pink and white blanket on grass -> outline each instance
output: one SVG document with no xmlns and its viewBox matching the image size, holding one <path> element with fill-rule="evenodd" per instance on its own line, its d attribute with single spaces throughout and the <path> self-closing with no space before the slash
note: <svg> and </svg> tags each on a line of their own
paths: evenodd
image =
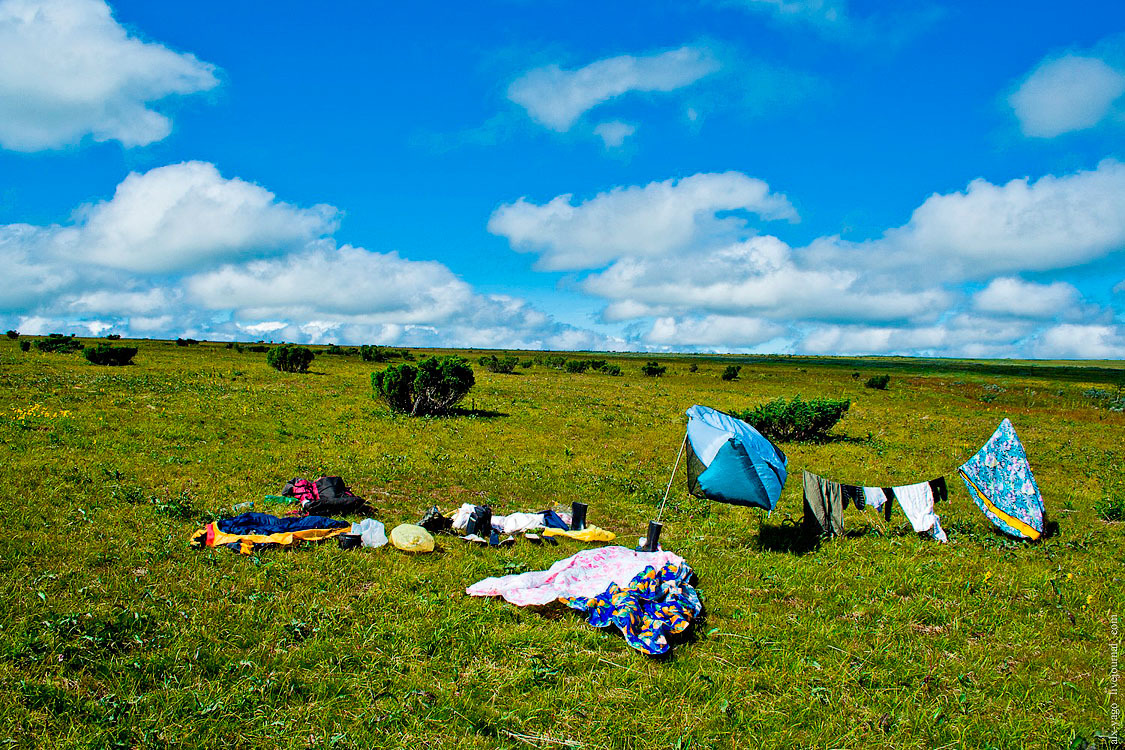
<svg viewBox="0 0 1125 750">
<path fill-rule="evenodd" d="M 683 564 L 684 559 L 671 552 L 639 552 L 620 546 L 608 546 L 585 550 L 555 563 L 547 570 L 484 579 L 467 588 L 466 593 L 472 596 L 500 596 L 516 606 L 538 606 L 551 603 L 562 597 L 594 597 L 604 592 L 612 582 L 626 588 L 634 577 L 650 566 L 660 570 L 666 563 Z"/>
</svg>

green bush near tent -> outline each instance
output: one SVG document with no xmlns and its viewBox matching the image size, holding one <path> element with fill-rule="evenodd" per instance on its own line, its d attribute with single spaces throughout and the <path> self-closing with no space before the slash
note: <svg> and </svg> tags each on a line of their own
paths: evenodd
<svg viewBox="0 0 1125 750">
<path fill-rule="evenodd" d="M 722 381 L 732 381 L 738 379 L 741 368 L 739 365 L 728 365 L 725 369 L 721 377 Z"/>
<path fill-rule="evenodd" d="M 271 349 L 267 353 L 267 364 L 280 371 L 292 373 L 307 373 L 315 355 L 308 347 L 285 344 Z"/>
<path fill-rule="evenodd" d="M 779 442 L 798 441 L 813 441 L 826 439 L 830 430 L 845 416 L 850 407 L 850 400 L 819 398 L 806 401 L 798 395 L 787 401 L 782 397 L 748 410 L 731 413 L 736 417 L 750 424 L 768 439 Z"/>
<path fill-rule="evenodd" d="M 891 375 L 883 374 L 870 377 L 865 383 L 865 387 L 868 388 L 880 390 L 886 390 L 888 386 Z"/>
</svg>

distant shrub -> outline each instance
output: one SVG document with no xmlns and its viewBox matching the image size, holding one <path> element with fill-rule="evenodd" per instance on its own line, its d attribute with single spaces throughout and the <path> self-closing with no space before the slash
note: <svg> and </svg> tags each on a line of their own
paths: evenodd
<svg viewBox="0 0 1125 750">
<path fill-rule="evenodd" d="M 693 373 L 697 372 L 699 368 L 698 364 L 693 362 L 689 367 L 689 372 Z"/>
<path fill-rule="evenodd" d="M 850 406 L 850 400 L 821 399 L 803 400 L 798 394 L 790 401 L 780 398 L 752 409 L 733 413 L 736 417 L 750 424 L 764 436 L 779 442 L 791 441 L 824 440 L 827 434 L 846 414 Z"/>
<path fill-rule="evenodd" d="M 854 380 L 858 380 L 861 376 L 860 372 L 856 371 L 854 371 L 851 375 L 852 379 Z"/>
<path fill-rule="evenodd" d="M 337 345 L 329 343 L 323 353 L 327 355 L 343 356 L 347 353 L 345 349 Z"/>
<path fill-rule="evenodd" d="M 732 381 L 738 379 L 741 368 L 739 365 L 728 365 L 721 376 L 721 379 L 725 381 Z"/>
<path fill-rule="evenodd" d="M 1103 520 L 1107 521 L 1116 522 L 1125 521 L 1125 493 L 1121 493 L 1110 496 L 1107 496 L 1095 502 L 1094 507 L 1097 516 Z"/>
<path fill-rule="evenodd" d="M 114 333 L 113 333 L 106 335 L 105 339 L 110 340 L 120 340 L 122 335 Z"/>
<path fill-rule="evenodd" d="M 520 361 L 519 366 L 525 369 L 531 368 L 534 363 L 532 359 L 527 359 Z"/>
<path fill-rule="evenodd" d="M 31 342 L 27 340 L 23 340 L 19 342 L 19 344 L 21 351 L 26 352 L 30 351 L 31 346 Z"/>
<path fill-rule="evenodd" d="M 75 339 L 74 335 L 66 336 L 55 334 L 51 334 L 45 339 L 40 339 L 35 341 L 35 347 L 39 350 L 46 353 L 70 353 L 83 349 L 83 344 Z"/>
<path fill-rule="evenodd" d="M 610 376 L 620 376 L 622 373 L 621 367 L 616 364 L 606 364 L 601 370 L 603 374 Z"/>
<path fill-rule="evenodd" d="M 232 342 L 226 342 L 224 346 L 225 349 L 231 349 L 234 347 L 234 343 Z"/>
<path fill-rule="evenodd" d="M 83 353 L 85 357 L 91 364 L 103 366 L 125 366 L 133 363 L 133 359 L 139 349 L 135 347 L 117 347 L 104 343 L 100 343 L 95 346 L 85 348 Z"/>
<path fill-rule="evenodd" d="M 270 346 L 259 344 L 252 344 L 241 348 L 240 351 L 248 351 L 254 353 L 265 353 L 271 350 Z M 238 344 L 235 349 L 239 349 Z"/>
<path fill-rule="evenodd" d="M 567 360 L 564 356 L 558 355 L 549 355 L 543 359 L 544 366 L 553 369 L 561 370 L 565 368 Z"/>
<path fill-rule="evenodd" d="M 589 362 L 584 360 L 571 360 L 566 362 L 565 367 L 566 372 L 578 374 L 586 372 L 589 368 Z"/>
<path fill-rule="evenodd" d="M 294 373 L 306 373 L 316 355 L 308 348 L 289 344 L 285 344 L 269 350 L 267 354 L 267 364 L 280 371 Z"/>
<path fill-rule="evenodd" d="M 18 339 L 20 335 L 18 331 L 10 329 L 5 332 L 6 337 L 9 339 Z"/>
<path fill-rule="evenodd" d="M 176 346 L 186 347 L 187 346 L 198 345 L 199 341 L 192 338 L 177 338 L 175 342 Z"/>
<path fill-rule="evenodd" d="M 490 372 L 496 373 L 509 374 L 513 373 L 518 363 L 517 357 L 498 357 L 495 355 L 481 356 L 478 361 L 486 369 Z"/>
<path fill-rule="evenodd" d="M 415 355 L 411 351 L 403 349 L 397 352 L 397 356 L 398 356 L 405 361 L 415 361 Z"/>
<path fill-rule="evenodd" d="M 600 371 L 604 369 L 607 364 L 607 360 L 598 359 L 593 360 L 588 360 L 587 363 L 590 370 L 596 371 Z"/>
<path fill-rule="evenodd" d="M 447 413 L 466 396 L 475 383 L 475 378 L 471 367 L 463 358 L 456 356 L 424 358 L 417 366 L 405 363 L 391 366 L 380 372 L 372 373 L 372 386 L 375 393 L 394 411 L 415 416 L 440 415 Z"/>
<path fill-rule="evenodd" d="M 865 383 L 865 387 L 873 389 L 886 390 L 889 384 L 890 376 L 885 374 L 870 377 Z"/>
<path fill-rule="evenodd" d="M 641 367 L 641 372 L 648 377 L 659 377 L 665 374 L 667 368 L 655 361 L 650 361 Z"/>
<path fill-rule="evenodd" d="M 373 345 L 362 345 L 360 348 L 360 355 L 363 361 L 368 362 L 383 362 L 387 361 L 392 357 L 392 353 L 384 347 Z"/>
</svg>

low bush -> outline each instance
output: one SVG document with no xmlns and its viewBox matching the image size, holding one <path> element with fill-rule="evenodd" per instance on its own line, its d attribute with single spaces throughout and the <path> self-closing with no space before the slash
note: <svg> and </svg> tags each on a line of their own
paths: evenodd
<svg viewBox="0 0 1125 750">
<path fill-rule="evenodd" d="M 269 365 L 278 371 L 293 373 L 307 373 L 309 366 L 315 357 L 314 353 L 307 347 L 285 344 L 269 350 L 266 358 Z"/>
<path fill-rule="evenodd" d="M 587 363 L 590 370 L 596 371 L 600 371 L 604 369 L 607 365 L 607 361 L 600 359 L 593 360 L 588 360 Z"/>
<path fill-rule="evenodd" d="M 728 365 L 725 369 L 721 377 L 725 381 L 732 381 L 738 379 L 741 368 L 739 365 Z"/>
<path fill-rule="evenodd" d="M 175 342 L 176 346 L 185 347 L 187 346 L 198 345 L 199 341 L 191 338 L 177 338 Z"/>
<path fill-rule="evenodd" d="M 621 367 L 616 364 L 606 364 L 601 370 L 603 374 L 610 376 L 621 376 L 622 372 Z"/>
<path fill-rule="evenodd" d="M 30 351 L 31 346 L 31 342 L 27 340 L 19 341 L 19 344 L 21 351 L 26 352 Z"/>
<path fill-rule="evenodd" d="M 471 366 L 460 356 L 445 356 L 424 358 L 417 366 L 405 363 L 391 366 L 380 372 L 372 373 L 372 386 L 375 393 L 394 411 L 415 416 L 434 416 L 446 414 L 464 398 L 475 384 L 475 378 Z"/>
<path fill-rule="evenodd" d="M 10 329 L 5 332 L 6 337 L 9 339 L 18 339 L 20 335 L 18 331 Z"/>
<path fill-rule="evenodd" d="M 565 367 L 566 372 L 578 374 L 586 372 L 589 368 L 589 362 L 584 360 L 570 360 L 566 362 Z"/>
<path fill-rule="evenodd" d="M 125 366 L 133 363 L 133 359 L 139 349 L 135 347 L 117 347 L 104 343 L 100 343 L 95 346 L 85 348 L 83 353 L 85 357 L 91 364 L 103 366 Z"/>
<path fill-rule="evenodd" d="M 39 350 L 46 353 L 71 353 L 82 349 L 84 345 L 75 339 L 74 335 L 64 336 L 61 334 L 50 334 L 48 338 L 36 340 L 34 345 Z"/>
<path fill-rule="evenodd" d="M 865 387 L 873 389 L 886 390 L 889 384 L 890 376 L 885 374 L 870 377 L 865 383 Z"/>
<path fill-rule="evenodd" d="M 1098 517 L 1104 521 L 1117 522 L 1125 521 L 1125 492 L 1120 492 L 1112 495 L 1108 495 L 1094 503 L 1094 509 Z"/>
<path fill-rule="evenodd" d="M 655 361 L 649 361 L 641 368 L 641 372 L 648 377 L 659 377 L 665 374 L 667 368 Z"/>
<path fill-rule="evenodd" d="M 105 339 L 110 340 L 120 340 L 122 335 L 114 333 L 113 333 L 106 335 Z"/>
<path fill-rule="evenodd" d="M 511 374 L 519 363 L 517 357 L 498 357 L 494 355 L 480 357 L 478 361 L 481 365 L 490 372 L 494 373 Z"/>
<path fill-rule="evenodd" d="M 362 345 L 359 350 L 362 360 L 366 362 L 384 362 L 389 360 L 392 356 L 392 352 L 384 347 L 373 345 Z"/>
<path fill-rule="evenodd" d="M 698 364 L 693 362 L 689 367 L 689 372 L 693 373 L 697 372 L 699 368 Z"/>
<path fill-rule="evenodd" d="M 830 430 L 845 416 L 850 406 L 850 400 L 820 399 L 802 400 L 798 394 L 789 401 L 784 398 L 779 398 L 750 410 L 732 413 L 738 418 L 750 424 L 768 439 L 781 442 L 820 440 L 826 439 Z"/>
<path fill-rule="evenodd" d="M 532 359 L 526 359 L 519 362 L 520 367 L 526 369 L 531 368 L 534 363 Z"/>
<path fill-rule="evenodd" d="M 558 355 L 549 355 L 543 359 L 544 366 L 553 369 L 561 370 L 565 368 L 567 360 L 564 356 Z"/>
<path fill-rule="evenodd" d="M 265 353 L 271 350 L 270 346 L 259 344 L 253 344 L 242 347 L 241 351 L 247 351 L 255 353 Z M 238 345 L 236 345 L 236 349 L 238 349 Z"/>
</svg>

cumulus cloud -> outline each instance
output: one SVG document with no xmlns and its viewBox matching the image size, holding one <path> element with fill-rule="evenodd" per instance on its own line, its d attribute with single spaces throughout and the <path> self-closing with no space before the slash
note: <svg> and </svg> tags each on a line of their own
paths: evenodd
<svg viewBox="0 0 1125 750">
<path fill-rule="evenodd" d="M 304 209 L 280 201 L 265 188 L 234 178 L 224 179 L 210 163 L 188 162 L 127 176 L 110 200 L 79 208 L 69 226 L 0 225 L 0 261 L 8 282 L 0 287 L 0 308 L 26 332 L 81 331 L 96 336 L 107 330 L 131 335 L 227 339 L 266 338 L 301 342 L 378 343 L 419 346 L 466 346 L 593 349 L 622 348 L 621 340 L 563 324 L 515 297 L 481 294 L 439 262 L 414 260 L 337 243 L 329 234 L 335 230 L 337 211 L 327 205 Z"/>
<path fill-rule="evenodd" d="M 560 195 L 540 206 L 523 199 L 499 207 L 488 221 L 489 232 L 506 237 L 516 251 L 540 253 L 539 267 L 549 271 L 597 268 L 620 256 L 659 256 L 689 249 L 703 242 L 713 243 L 746 232 L 746 219 L 736 215 L 719 215 L 725 212 L 750 212 L 767 219 L 797 219 L 797 213 L 785 196 L 771 192 L 766 182 L 735 172 L 698 174 L 684 178 L 614 189 L 575 205 L 572 194 Z"/>
<path fill-rule="evenodd" d="M 131 35 L 113 18 L 109 6 L 102 0 L 0 0 L 0 146 L 11 150 L 36 151 L 74 145 L 88 135 L 97 141 L 119 140 L 125 147 L 144 145 L 163 139 L 171 132 L 171 120 L 151 107 L 153 103 L 172 95 L 185 95 L 208 90 L 218 85 L 215 67 L 190 54 L 178 53 L 158 43 L 143 41 Z"/>
<path fill-rule="evenodd" d="M 786 328 L 774 322 L 752 317 L 724 315 L 708 315 L 704 316 L 675 317 L 669 316 L 655 319 L 642 337 L 645 343 L 673 349 L 686 347 L 705 348 L 746 349 L 786 333 Z"/>
<path fill-rule="evenodd" d="M 1109 158 L 1095 168 L 1061 176 L 1047 175 L 1033 181 L 1026 177 L 999 186 L 982 179 L 972 180 L 965 191 L 930 196 L 915 210 L 907 224 L 887 231 L 881 239 L 850 244 L 828 237 L 814 244 L 819 262 L 864 265 L 869 271 L 941 278 L 945 280 L 976 279 L 1022 271 L 1040 271 L 1080 266 L 1125 248 L 1125 164 Z"/>
<path fill-rule="evenodd" d="M 525 73 L 511 83 L 508 90 L 509 99 L 524 108 L 532 119 L 550 129 L 560 132 L 568 131 L 584 113 L 600 104 L 630 92 L 669 92 L 689 85 L 720 68 L 718 61 L 705 49 L 689 46 L 643 56 L 625 55 L 599 60 L 577 69 L 567 70 L 556 64 L 534 69 Z"/>
<path fill-rule="evenodd" d="M 1012 277 L 995 278 L 983 289 L 973 296 L 973 305 L 976 310 L 986 313 L 1036 318 L 1050 318 L 1059 316 L 1069 311 L 1074 305 L 1079 296 L 1078 290 L 1070 284 L 1063 282 L 1044 284 L 1028 282 Z"/>
<path fill-rule="evenodd" d="M 1058 359 L 1125 359 L 1125 330 L 1120 326 L 1063 323 L 1045 330 L 1039 337 L 1034 349 L 1036 357 Z"/>
<path fill-rule="evenodd" d="M 41 254 L 93 265 L 141 273 L 166 273 L 249 255 L 279 253 L 297 248 L 336 229 L 338 210 L 323 204 L 304 209 L 277 200 L 272 192 L 237 178 L 225 179 L 211 163 L 187 162 L 129 174 L 118 186 L 112 199 L 79 208 L 72 224 L 42 228 L 34 232 L 34 243 Z"/>
<path fill-rule="evenodd" d="M 1031 137 L 1052 138 L 1065 133 L 1092 128 L 1106 120 L 1116 111 L 1120 111 L 1121 98 L 1125 91 L 1125 68 L 1099 56 L 1080 54 L 1067 54 L 1045 59 L 1021 81 L 1008 100 L 1024 134 Z"/>
</svg>

